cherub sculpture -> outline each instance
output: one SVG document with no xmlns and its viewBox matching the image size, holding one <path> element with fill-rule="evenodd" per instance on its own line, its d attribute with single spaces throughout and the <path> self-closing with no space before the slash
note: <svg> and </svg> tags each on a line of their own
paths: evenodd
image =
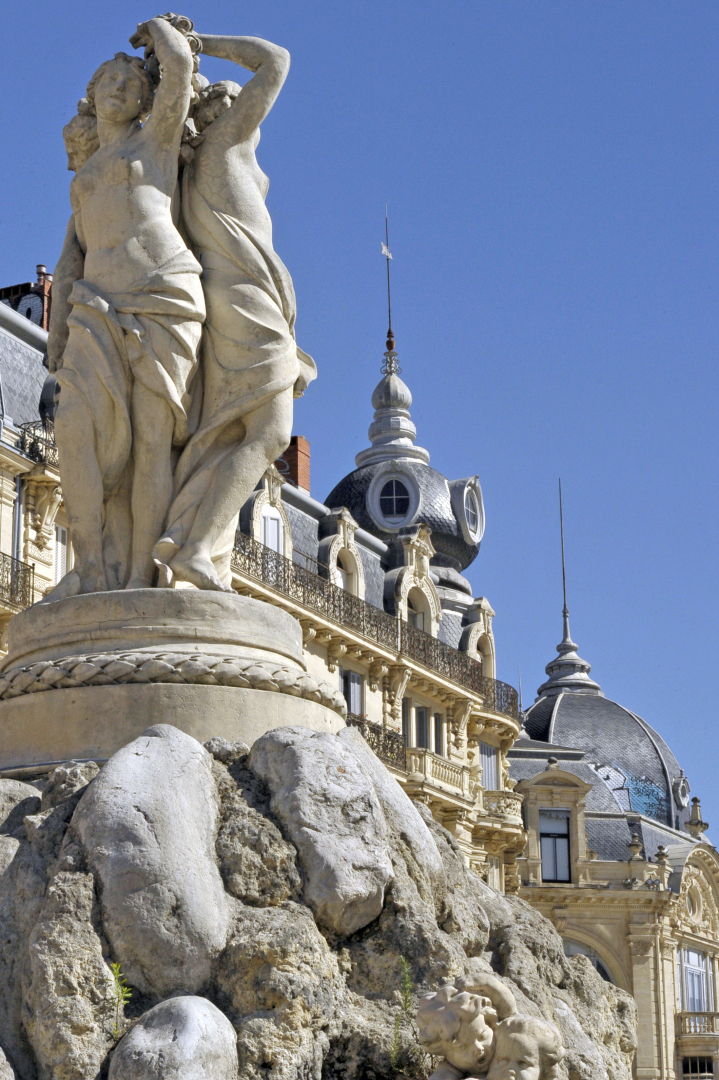
<svg viewBox="0 0 719 1080">
<path fill-rule="evenodd" d="M 534 1017 L 518 1014 L 514 995 L 495 975 L 483 971 L 476 971 L 421 999 L 417 1014 L 419 1040 L 428 1053 L 443 1058 L 429 1080 L 459 1080 L 481 1078 L 488 1080 L 554 1080 L 559 1075 L 558 1067 L 565 1054 L 559 1030 L 552 1024 Z"/>
</svg>

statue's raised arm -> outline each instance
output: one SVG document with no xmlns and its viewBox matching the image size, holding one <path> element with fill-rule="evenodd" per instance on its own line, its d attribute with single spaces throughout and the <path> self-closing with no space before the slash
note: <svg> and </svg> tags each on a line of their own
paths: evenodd
<svg viewBox="0 0 719 1080">
<path fill-rule="evenodd" d="M 147 61 L 154 55 L 162 72 L 162 77 L 154 96 L 152 111 L 143 128 L 143 137 L 174 148 L 181 135 L 183 126 L 188 115 L 192 93 L 191 81 L 193 70 L 193 58 L 187 36 L 173 26 L 170 18 L 161 16 L 140 24 L 129 42 L 136 48 L 145 47 L 145 57 Z"/>
<path fill-rule="evenodd" d="M 297 347 L 294 334 L 296 303 L 290 274 L 274 251 L 271 219 L 264 203 L 269 183 L 254 155 L 259 139 L 259 125 L 275 102 L 290 67 L 287 50 L 256 38 L 198 34 L 204 53 L 232 61 L 256 73 L 243 88 L 233 81 L 222 81 L 202 88 L 192 115 L 200 139 L 193 159 L 183 170 L 182 215 L 185 230 L 202 265 L 207 314 L 201 349 L 203 401 L 200 425 L 184 449 L 175 471 L 175 494 L 164 535 L 155 548 L 155 560 L 179 579 L 206 589 L 229 589 L 229 561 L 239 512 L 265 471 L 286 449 L 291 437 L 294 396 L 299 396 L 316 374 L 314 361 Z"/>
<path fill-rule="evenodd" d="M 235 37 L 203 34 L 199 36 L 204 54 L 233 62 L 254 72 L 254 76 L 245 85 L 228 110 L 219 111 L 212 128 L 212 140 L 224 140 L 232 144 L 242 143 L 254 134 L 271 109 L 286 79 L 290 64 L 290 55 L 286 49 L 255 37 Z"/>
</svg>

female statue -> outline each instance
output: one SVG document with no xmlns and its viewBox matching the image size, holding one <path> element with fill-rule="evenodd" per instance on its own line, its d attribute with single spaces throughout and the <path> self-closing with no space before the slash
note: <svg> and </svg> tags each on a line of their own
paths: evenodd
<svg viewBox="0 0 719 1080">
<path fill-rule="evenodd" d="M 87 109 L 96 116 L 99 147 L 79 168 L 71 185 L 72 216 L 61 258 L 56 269 L 49 351 L 50 370 L 56 369 L 60 392 L 54 425 L 62 464 L 63 492 L 75 548 L 76 568 L 59 585 L 52 597 L 115 588 L 150 587 L 156 571 L 151 552 L 164 527 L 172 495 L 172 447 L 184 445 L 188 438 L 189 387 L 195 371 L 205 309 L 199 267 L 173 222 L 172 203 L 176 191 L 181 137 L 190 106 L 193 57 L 188 39 L 165 16 L 140 25 L 130 43 L 155 55 L 163 74 L 153 100 L 152 78 L 143 60 L 120 53 L 99 67 L 87 88 Z"/>
<path fill-rule="evenodd" d="M 256 162 L 255 151 L 260 138 L 259 126 L 278 97 L 290 65 L 287 51 L 259 38 L 198 35 L 204 54 L 233 61 L 256 73 L 243 88 L 228 81 L 204 88 L 192 117 L 202 138 L 192 162 L 183 170 L 182 215 L 186 232 L 203 269 L 202 283 L 208 308 L 201 349 L 203 405 L 199 426 L 183 450 L 175 472 L 175 495 L 162 539 L 155 548 L 155 560 L 171 570 L 175 577 L 205 589 L 229 589 L 229 560 L 239 511 L 266 469 L 289 446 L 294 396 L 299 396 L 316 374 L 315 362 L 295 345 L 294 329 L 296 306 L 291 276 L 273 250 L 271 220 L 265 205 L 268 181 Z"/>
</svg>

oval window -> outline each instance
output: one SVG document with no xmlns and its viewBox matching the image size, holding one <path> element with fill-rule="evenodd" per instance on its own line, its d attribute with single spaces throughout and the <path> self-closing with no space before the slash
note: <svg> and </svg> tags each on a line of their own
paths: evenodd
<svg viewBox="0 0 719 1080">
<path fill-rule="evenodd" d="M 476 534 L 479 522 L 479 510 L 476 496 L 474 492 L 471 488 L 467 488 L 464 501 L 465 515 L 468 529 L 472 534 Z"/>
<path fill-rule="evenodd" d="M 382 488 L 379 496 L 380 509 L 383 517 L 389 521 L 398 521 L 404 519 L 409 512 L 410 496 L 407 488 L 399 479 L 389 479 Z"/>
</svg>

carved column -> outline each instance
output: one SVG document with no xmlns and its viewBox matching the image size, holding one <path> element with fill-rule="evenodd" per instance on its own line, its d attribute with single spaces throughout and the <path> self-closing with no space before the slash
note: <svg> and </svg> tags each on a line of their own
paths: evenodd
<svg viewBox="0 0 719 1080">
<path fill-rule="evenodd" d="M 665 1080 L 666 1073 L 661 1069 L 662 1047 L 662 1033 L 658 1022 L 661 1011 L 661 1003 L 658 999 L 658 959 L 656 955 L 655 942 L 649 926 L 630 926 L 628 943 L 631 956 L 633 985 L 632 992 L 638 1006 L 639 1027 L 638 1032 L 638 1046 L 635 1059 L 635 1075 L 638 1080 Z"/>
</svg>

